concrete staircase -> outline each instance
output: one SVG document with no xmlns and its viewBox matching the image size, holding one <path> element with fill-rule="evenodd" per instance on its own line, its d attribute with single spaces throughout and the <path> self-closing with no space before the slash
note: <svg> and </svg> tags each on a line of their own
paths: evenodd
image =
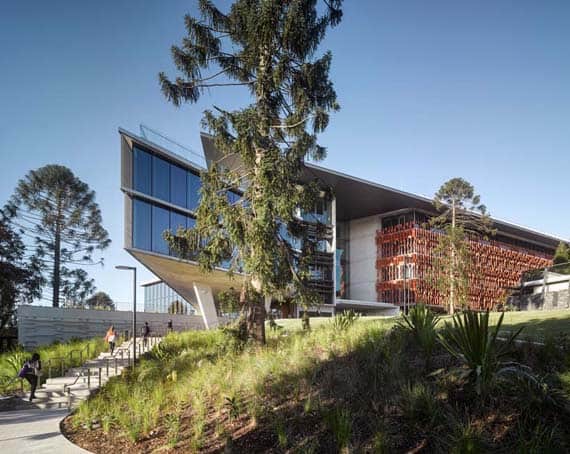
<svg viewBox="0 0 570 454">
<path fill-rule="evenodd" d="M 132 340 L 124 342 L 121 346 L 116 348 L 113 355 L 107 352 L 103 352 L 95 359 L 86 361 L 83 366 L 67 370 L 64 377 L 48 378 L 44 384 L 36 389 L 36 397 L 32 402 L 35 407 L 43 409 L 70 408 L 75 408 L 92 393 L 114 376 L 120 375 L 125 367 L 128 367 L 131 362 L 132 346 Z M 137 355 L 146 353 L 161 341 L 160 337 L 149 338 L 146 348 L 144 347 L 142 339 L 137 339 Z M 28 392 L 22 399 L 27 401 L 30 397 Z"/>
</svg>

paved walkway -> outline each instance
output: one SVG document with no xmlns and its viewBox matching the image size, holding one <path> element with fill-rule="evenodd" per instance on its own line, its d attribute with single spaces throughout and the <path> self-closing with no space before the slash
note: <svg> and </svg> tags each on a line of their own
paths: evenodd
<svg viewBox="0 0 570 454">
<path fill-rule="evenodd" d="M 68 413 L 68 409 L 38 409 L 36 410 L 27 410 L 0 412 L 0 452 L 8 454 L 30 454 L 35 453 L 48 454 L 52 453 L 63 454 L 72 454 L 89 453 L 73 444 L 61 434 L 59 425 L 61 421 Z"/>
<path fill-rule="evenodd" d="M 72 392 L 77 398 L 76 404 L 88 397 L 92 391 L 98 388 L 98 375 L 92 378 L 93 386 L 88 385 L 85 377 L 75 375 L 81 373 L 81 368 L 68 370 L 68 376 L 49 379 L 44 386 L 36 391 L 38 398 L 33 403 L 41 408 L 0 412 L 0 454 L 47 454 L 90 453 L 73 444 L 63 436 L 60 430 L 60 423 L 67 415 L 69 411 L 67 404 L 69 397 L 63 393 L 63 385 L 75 383 L 72 387 Z M 122 360 L 116 371 L 113 366 L 106 370 L 106 360 L 110 357 L 110 353 L 103 353 L 96 359 L 87 361 L 84 366 L 94 368 L 101 377 L 101 384 L 106 383 L 110 377 L 119 374 L 126 365 L 127 360 Z M 141 342 L 141 353 L 148 351 L 162 339 L 156 338 L 144 348 L 141 339 L 136 342 Z M 119 349 L 127 350 L 133 345 L 126 341 Z M 87 374 L 91 375 L 92 371 L 88 370 Z M 64 408 L 52 408 L 55 406 Z"/>
</svg>

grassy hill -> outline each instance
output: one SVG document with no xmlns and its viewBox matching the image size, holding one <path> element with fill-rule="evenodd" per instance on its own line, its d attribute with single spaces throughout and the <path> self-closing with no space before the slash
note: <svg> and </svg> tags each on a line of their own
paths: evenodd
<svg viewBox="0 0 570 454">
<path fill-rule="evenodd" d="M 75 442 L 95 453 L 121 449 L 127 452 L 162 452 L 172 450 L 186 452 L 381 452 L 482 452 L 499 450 L 505 452 L 568 452 L 570 436 L 567 399 L 570 388 L 570 343 L 565 336 L 548 337 L 545 345 L 517 344 L 505 360 L 516 361 L 526 374 L 493 378 L 488 392 L 480 394 L 467 378 L 459 360 L 437 343 L 430 361 L 411 333 L 396 326 L 396 319 L 362 319 L 352 324 L 326 319 L 312 319 L 312 332 L 302 332 L 298 320 L 277 321 L 283 328 L 270 332 L 266 347 L 242 346 L 222 330 L 173 334 L 143 359 L 134 371 L 110 381 L 98 394 L 83 404 L 64 424 L 67 435 Z M 545 331 L 570 330 L 570 314 L 547 317 L 533 313 L 529 320 L 539 317 Z M 528 315 L 509 314 L 501 331 L 507 332 L 529 319 Z M 529 329 L 532 335 L 541 333 L 536 329 Z"/>
</svg>

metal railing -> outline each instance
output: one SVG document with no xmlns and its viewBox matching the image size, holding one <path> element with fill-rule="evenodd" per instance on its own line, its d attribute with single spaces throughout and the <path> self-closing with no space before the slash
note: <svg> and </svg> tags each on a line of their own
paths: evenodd
<svg viewBox="0 0 570 454">
<path fill-rule="evenodd" d="M 92 377 L 96 377 L 98 387 L 100 388 L 102 384 L 103 370 L 107 378 L 119 375 L 119 361 L 122 367 L 130 367 L 132 363 L 131 355 L 132 345 L 132 337 L 127 346 L 123 346 L 116 349 L 110 357 L 103 358 L 104 366 L 85 366 L 74 368 L 79 372 L 74 381 L 68 384 L 64 384 L 63 391 L 68 397 L 68 406 L 71 407 L 71 387 L 77 384 L 81 378 L 86 379 L 87 389 L 91 390 Z M 152 337 L 148 337 L 146 347 L 143 339 L 137 339 L 138 355 L 139 358 L 144 353 L 151 351 L 161 340 L 163 336 L 160 336 L 155 333 Z M 128 358 L 125 365 L 125 355 Z M 112 376 L 109 371 L 113 372 Z M 110 364 L 112 361 L 112 367 Z"/>
</svg>

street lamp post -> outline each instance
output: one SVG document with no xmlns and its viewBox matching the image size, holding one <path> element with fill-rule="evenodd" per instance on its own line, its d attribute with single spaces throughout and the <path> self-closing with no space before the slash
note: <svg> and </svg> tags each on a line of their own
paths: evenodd
<svg viewBox="0 0 570 454">
<path fill-rule="evenodd" d="M 136 267 L 118 265 L 114 267 L 119 270 L 124 270 L 133 271 L 133 315 L 132 319 L 133 341 L 133 368 L 136 360 Z"/>
</svg>

